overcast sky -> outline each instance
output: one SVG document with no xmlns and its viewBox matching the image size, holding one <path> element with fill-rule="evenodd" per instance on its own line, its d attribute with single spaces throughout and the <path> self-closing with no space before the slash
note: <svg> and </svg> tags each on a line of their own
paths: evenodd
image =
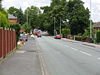
<svg viewBox="0 0 100 75">
<path fill-rule="evenodd" d="M 50 5 L 51 0 L 3 0 L 2 4 L 3 2 L 3 6 L 6 10 L 7 9 L 12 6 L 14 6 L 18 8 L 20 8 L 20 7 L 24 10 L 28 7 L 32 5 L 39 7 L 44 6 Z M 96 22 L 100 21 L 100 0 L 91 0 L 92 4 L 91 8 L 92 8 L 91 12 L 92 10 L 92 19 L 95 23 Z M 90 8 L 90 0 L 81 0 L 85 3 L 84 6 Z"/>
</svg>

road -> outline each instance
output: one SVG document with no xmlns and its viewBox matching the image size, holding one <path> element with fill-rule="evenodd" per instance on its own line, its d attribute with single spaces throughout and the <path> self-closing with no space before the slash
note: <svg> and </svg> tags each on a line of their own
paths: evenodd
<svg viewBox="0 0 100 75">
<path fill-rule="evenodd" d="M 98 48 L 91 47 L 83 45 L 79 43 L 75 43 L 61 40 L 55 39 L 51 37 L 46 37 L 44 36 L 40 38 L 35 39 L 37 40 L 39 45 L 40 45 L 40 51 L 42 54 L 43 59 L 44 63 L 44 68 L 47 73 L 46 75 L 100 75 L 100 49 Z"/>
</svg>

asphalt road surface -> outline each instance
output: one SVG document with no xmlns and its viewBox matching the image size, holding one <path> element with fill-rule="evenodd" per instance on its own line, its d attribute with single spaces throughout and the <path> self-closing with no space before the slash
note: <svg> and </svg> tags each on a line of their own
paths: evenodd
<svg viewBox="0 0 100 75">
<path fill-rule="evenodd" d="M 47 75 L 100 75 L 100 49 L 98 48 L 91 47 L 83 45 L 79 43 L 75 43 L 61 40 L 52 38 L 53 37 L 46 37 L 44 36 L 40 38 L 35 39 L 37 40 L 39 45 L 40 45 L 40 51 L 44 62 L 42 63 L 44 63 L 43 68 L 44 66 L 44 70 L 45 70 Z"/>
</svg>

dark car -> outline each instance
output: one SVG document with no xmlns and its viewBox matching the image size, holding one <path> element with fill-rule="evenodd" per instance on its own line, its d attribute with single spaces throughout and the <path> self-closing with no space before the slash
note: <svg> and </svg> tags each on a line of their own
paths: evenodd
<svg viewBox="0 0 100 75">
<path fill-rule="evenodd" d="M 28 37 L 25 35 L 21 36 L 20 36 L 19 40 L 20 38 L 20 41 L 28 41 Z"/>
<path fill-rule="evenodd" d="M 57 35 L 53 38 L 57 39 L 61 39 L 61 35 Z"/>
</svg>

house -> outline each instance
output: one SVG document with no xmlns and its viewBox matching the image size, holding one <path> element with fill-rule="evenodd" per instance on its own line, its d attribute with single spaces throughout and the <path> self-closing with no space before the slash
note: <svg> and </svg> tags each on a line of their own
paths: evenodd
<svg viewBox="0 0 100 75">
<path fill-rule="evenodd" d="M 98 22 L 94 24 L 93 27 L 95 30 L 100 30 L 100 22 Z"/>
<path fill-rule="evenodd" d="M 17 17 L 13 16 L 12 14 L 8 14 L 8 18 L 10 23 L 17 24 L 18 22 L 18 21 Z"/>
</svg>

